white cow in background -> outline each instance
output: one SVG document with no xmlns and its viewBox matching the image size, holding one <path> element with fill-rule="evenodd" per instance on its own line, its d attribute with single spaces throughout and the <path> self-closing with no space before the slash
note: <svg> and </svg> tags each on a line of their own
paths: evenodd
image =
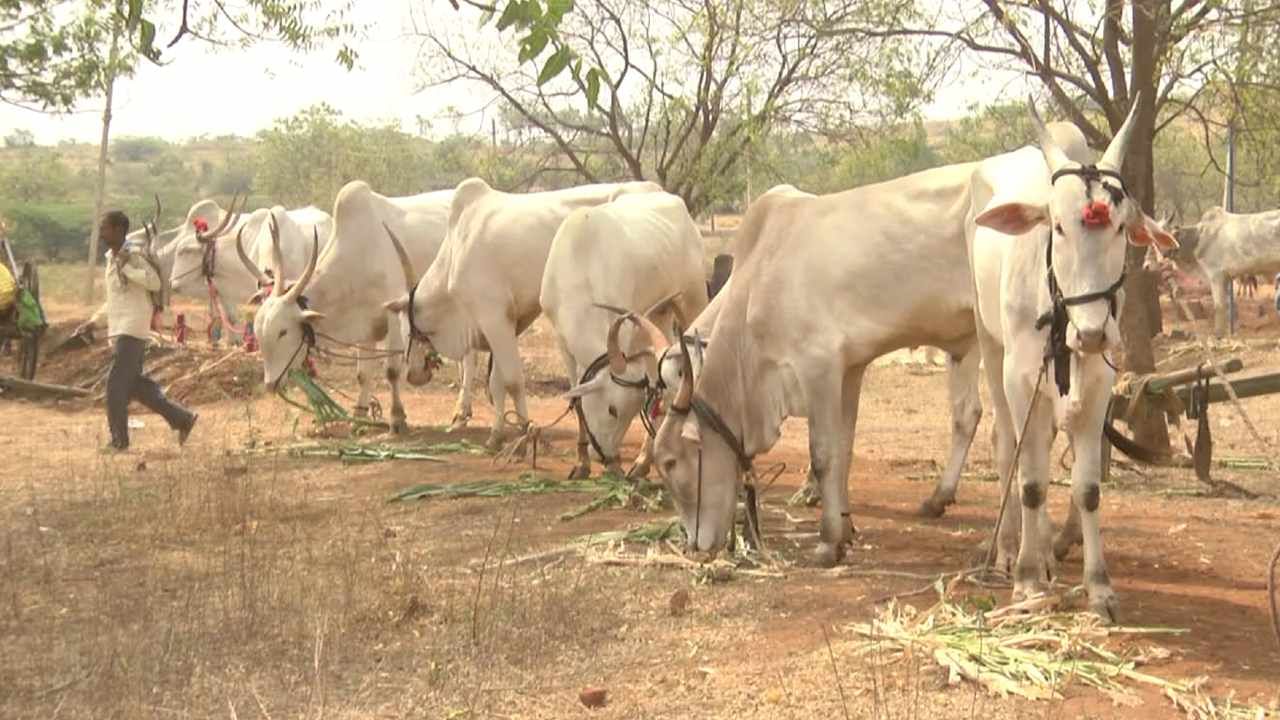
<svg viewBox="0 0 1280 720">
<path fill-rule="evenodd" d="M 1223 335 L 1228 331 L 1227 306 L 1231 299 L 1227 293 L 1227 283 L 1233 279 L 1256 274 L 1270 275 L 1280 271 L 1280 210 L 1249 214 L 1228 213 L 1219 206 L 1206 210 L 1197 224 L 1176 229 L 1174 233 L 1181 247 L 1167 255 L 1186 271 L 1198 272 L 1207 280 L 1214 302 L 1214 328 L 1217 335 Z"/>
<path fill-rule="evenodd" d="M 286 290 L 284 283 L 276 283 L 254 318 L 254 328 L 261 344 L 265 383 L 275 390 L 288 372 L 305 358 L 311 337 L 323 344 L 336 344 L 359 356 L 371 345 L 385 342 L 387 355 L 386 375 L 392 391 L 392 429 L 400 433 L 408 428 L 398 386 L 404 339 L 398 328 L 390 329 L 385 304 L 403 292 L 401 262 L 386 237 L 388 229 L 405 238 L 408 260 L 424 266 L 435 257 L 446 231 L 451 190 L 390 199 L 372 191 L 367 182 L 355 181 L 344 186 L 335 200 L 332 234 L 323 257 L 317 258 L 320 243 L 315 240 L 306 266 L 298 282 Z M 372 397 L 372 378 L 365 372 L 362 359 L 356 362 L 360 393 L 355 410 L 358 415 L 368 414 Z M 272 281 L 243 254 L 241 263 L 265 285 Z M 290 277 L 281 267 L 280 252 L 271 251 L 274 277 Z"/>
<path fill-rule="evenodd" d="M 332 220 L 329 214 L 312 205 L 288 211 L 278 205 L 271 208 L 262 208 L 234 219 L 218 233 L 213 229 L 200 233 L 193 227 L 194 217 L 188 223 L 190 231 L 178 241 L 177 257 L 171 272 L 172 283 L 175 291 L 193 297 L 217 299 L 227 318 L 234 318 L 241 307 L 249 302 L 259 290 L 259 282 L 236 257 L 237 242 L 241 242 L 247 255 L 257 267 L 269 267 L 272 240 L 271 219 L 275 220 L 285 267 L 293 274 L 286 280 L 294 280 L 305 265 L 313 234 L 318 233 L 324 247 L 332 232 Z"/>
<path fill-rule="evenodd" d="M 670 340 L 674 318 L 696 318 L 707 305 L 707 284 L 703 274 L 704 250 L 702 238 L 681 197 L 656 192 L 624 195 L 602 206 L 574 210 L 562 223 L 550 247 L 540 291 L 540 306 L 554 327 L 572 386 L 567 396 L 577 401 L 579 423 L 578 464 L 569 477 L 590 477 L 592 449 L 611 472 L 621 473 L 618 452 L 624 436 L 646 397 L 645 390 L 657 382 L 657 365 L 650 341 L 637 326 L 627 325 L 610 332 L 616 314 L 602 305 L 629 311 L 650 308 L 644 316 Z M 644 474 L 648 463 L 637 462 L 637 474 Z"/>
<path fill-rule="evenodd" d="M 1014 569 L 1014 599 L 1042 593 L 1051 568 L 1050 527 L 1045 501 L 1051 472 L 1050 450 L 1057 427 L 1067 432 L 1073 445 L 1072 500 L 1079 514 L 1084 546 L 1084 580 L 1091 610 L 1109 621 L 1115 618 L 1116 603 L 1103 556 L 1099 516 L 1103 426 L 1115 375 L 1102 353 L 1118 344 L 1126 243 L 1174 247 L 1175 241 L 1128 196 L 1119 177 L 1139 97 L 1130 115 L 1095 166 L 1081 164 L 1088 154 L 1083 135 L 1073 126 L 1056 122 L 1050 131 L 1035 117 L 1042 147 L 1030 147 L 984 161 L 972 180 L 971 207 L 966 230 L 977 295 L 978 337 L 993 403 L 997 431 L 1020 440 L 1018 496 L 1011 496 L 997 543 L 1000 563 L 1010 565 L 1014 501 L 1021 499 L 1021 544 Z M 996 466 L 1004 479 L 1013 461 L 1013 445 L 998 442 Z M 1051 361 L 1045 362 L 1047 337 L 1061 337 Z"/>
<path fill-rule="evenodd" d="M 500 447 L 504 436 L 506 395 L 510 391 L 520 424 L 528 425 L 523 372 L 516 339 L 539 315 L 542 277 L 552 241 L 562 221 L 575 209 L 600 205 L 626 193 L 661 192 L 660 186 L 650 182 L 588 185 L 548 192 L 513 194 L 495 190 L 478 177 L 458 184 L 449 213 L 449 234 L 444 249 L 416 283 L 408 283 L 407 291 L 386 307 L 399 314 L 411 340 L 408 358 L 410 383 L 428 382 L 431 376 L 430 360 L 433 352 L 457 360 L 471 350 L 489 350 L 493 367 L 488 380 L 496 417 L 488 442 L 490 449 Z"/>
</svg>

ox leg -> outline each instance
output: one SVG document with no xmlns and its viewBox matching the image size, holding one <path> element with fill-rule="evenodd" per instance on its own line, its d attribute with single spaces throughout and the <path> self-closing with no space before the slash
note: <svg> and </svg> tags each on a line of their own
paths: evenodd
<svg viewBox="0 0 1280 720">
<path fill-rule="evenodd" d="M 1004 355 L 997 347 L 985 354 L 983 363 L 992 399 L 992 430 L 993 464 L 999 479 L 1002 497 L 1010 492 L 1009 485 L 1012 481 L 1012 469 L 1016 432 L 1004 386 L 1003 373 Z M 1012 572 L 1018 546 L 1020 518 L 1017 499 L 1011 497 L 1004 510 L 997 536 L 989 540 L 997 546 L 996 566 L 1005 572 Z"/>
<path fill-rule="evenodd" d="M 575 412 L 574 414 L 577 419 L 578 431 L 577 451 L 578 463 L 569 473 L 569 479 L 583 479 L 591 477 L 591 463 L 590 444 L 587 427 L 583 421 L 583 416 Z M 571 384 L 575 383 L 580 376 L 576 360 L 562 342 L 559 349 Z"/>
<path fill-rule="evenodd" d="M 848 482 L 864 366 L 859 366 L 845 371 L 841 381 L 842 392 L 837 400 L 830 391 L 830 384 L 825 384 L 811 391 L 811 467 L 821 486 L 822 500 L 820 540 L 815 552 L 815 560 L 818 565 L 828 567 L 835 565 L 843 558 L 853 539 L 853 534 L 848 497 Z"/>
<path fill-rule="evenodd" d="M 1079 453 L 1072 469 L 1072 504 L 1078 508 L 1084 548 L 1084 583 L 1088 593 L 1090 610 L 1106 621 L 1113 622 L 1117 619 L 1117 602 L 1107 571 L 1100 532 L 1101 467 L 1103 435 L 1100 431 L 1108 398 L 1102 396 L 1108 393 L 1094 392 L 1071 437 Z"/>
<path fill-rule="evenodd" d="M 355 417 L 368 417 L 373 397 L 373 383 L 372 378 L 366 370 L 365 363 L 359 348 L 355 351 L 356 361 L 356 376 L 360 390 L 354 410 Z"/>
<path fill-rule="evenodd" d="M 1229 309 L 1228 305 L 1232 299 L 1228 289 L 1229 278 L 1220 274 L 1213 274 L 1208 277 L 1208 282 L 1214 306 L 1214 333 L 1219 338 L 1225 336 L 1228 332 L 1228 317 Z"/>
<path fill-rule="evenodd" d="M 647 478 L 651 468 L 652 460 L 654 438 L 650 437 L 646 431 L 640 454 L 631 468 L 627 471 L 627 478 L 633 480 L 639 480 Z M 642 406 L 641 412 L 648 412 Z"/>
<path fill-rule="evenodd" d="M 401 382 L 404 351 L 404 340 L 399 332 L 391 332 L 386 336 L 385 344 L 387 352 L 385 371 L 391 394 L 391 429 L 394 434 L 405 434 L 408 429 L 406 413 L 402 402 L 400 381 Z"/>
<path fill-rule="evenodd" d="M 1051 470 L 1050 453 L 1054 435 L 1052 402 L 1043 397 L 1034 403 L 1030 385 L 1021 377 L 1015 377 L 1005 386 L 1015 418 L 1030 416 L 1024 432 L 1019 439 L 1022 445 L 1018 460 L 1019 492 L 1017 497 L 1010 497 L 1009 504 L 1020 501 L 1022 520 L 1020 549 L 1014 571 L 1014 600 L 1036 596 L 1046 591 L 1049 577 L 1048 544 L 1045 540 L 1050 536 L 1051 526 L 1047 512 L 1047 493 Z"/>
<path fill-rule="evenodd" d="M 528 425 L 528 414 L 524 391 L 523 372 L 513 325 L 510 321 L 489 319 L 478 322 L 491 350 L 494 367 L 489 386 L 494 402 L 496 417 L 487 445 L 491 450 L 499 450 L 503 442 L 506 423 L 505 412 L 505 400 L 507 393 L 511 393 L 517 416 L 522 427 Z"/>
<path fill-rule="evenodd" d="M 465 428 L 472 416 L 473 408 L 473 391 L 476 377 L 478 352 L 472 350 L 467 350 L 459 362 L 461 371 L 460 390 L 448 432 L 454 432 Z"/>
<path fill-rule="evenodd" d="M 954 503 L 959 479 L 971 444 L 982 416 L 978 379 L 981 355 L 975 342 L 962 356 L 947 354 L 948 386 L 951 409 L 952 433 L 949 458 L 932 496 L 921 505 L 920 514 L 925 517 L 939 517 L 943 515 L 946 507 Z"/>
</svg>

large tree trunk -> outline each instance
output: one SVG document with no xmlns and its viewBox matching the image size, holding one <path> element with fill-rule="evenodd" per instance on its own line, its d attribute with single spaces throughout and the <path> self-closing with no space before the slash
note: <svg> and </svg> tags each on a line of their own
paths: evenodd
<svg viewBox="0 0 1280 720">
<path fill-rule="evenodd" d="M 1133 49 L 1130 86 L 1132 97 L 1141 92 L 1141 106 L 1137 114 L 1123 174 L 1129 190 L 1147 214 L 1154 214 L 1154 176 L 1153 147 L 1156 97 L 1155 80 L 1156 76 L 1155 55 L 1158 3 L 1153 0 L 1137 0 L 1132 4 Z M 1158 299 L 1152 299 L 1157 286 L 1144 277 L 1142 269 L 1146 248 L 1129 246 L 1127 254 L 1128 277 L 1125 283 L 1125 298 L 1120 327 L 1124 347 L 1121 363 L 1124 370 L 1140 374 L 1155 372 L 1155 362 L 1151 339 L 1159 321 Z M 1156 451 L 1165 452 L 1169 449 L 1169 437 L 1163 412 L 1157 411 L 1131 418 L 1130 424 L 1137 442 Z M 1111 114 L 1112 129 L 1117 131 L 1129 109 L 1124 106 Z"/>
<path fill-rule="evenodd" d="M 94 289 L 97 276 L 97 266 L 99 247 L 99 228 L 101 217 L 104 211 L 106 177 L 109 143 L 109 133 L 112 116 L 112 108 L 118 58 L 118 47 L 120 31 L 117 23 L 114 27 L 104 82 L 105 95 L 95 193 L 94 214 L 89 245 L 88 266 L 83 298 L 85 303 L 90 304 L 94 301 Z"/>
</svg>

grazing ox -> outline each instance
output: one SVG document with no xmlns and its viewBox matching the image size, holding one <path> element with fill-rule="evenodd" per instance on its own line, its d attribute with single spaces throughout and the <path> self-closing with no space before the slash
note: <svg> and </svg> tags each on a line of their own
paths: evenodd
<svg viewBox="0 0 1280 720">
<path fill-rule="evenodd" d="M 1230 300 L 1227 294 L 1227 283 L 1234 278 L 1280 272 L 1280 210 L 1249 214 L 1228 213 L 1218 206 L 1205 211 L 1197 225 L 1179 228 L 1173 231 L 1181 248 L 1168 254 L 1184 271 L 1199 272 L 1208 281 L 1214 304 L 1214 330 L 1220 336 L 1228 331 L 1227 307 Z"/>
<path fill-rule="evenodd" d="M 927 343 L 945 349 L 956 366 L 953 378 L 976 377 L 978 357 L 974 340 L 972 286 L 963 238 L 970 176 L 975 163 L 933 169 L 891 181 L 819 197 L 780 193 L 765 194 L 749 208 L 738 236 L 734 275 L 717 300 L 724 298 L 697 380 L 685 376 L 655 439 L 653 460 L 671 491 L 693 550 L 717 551 L 731 532 L 738 489 L 753 457 L 775 445 L 786 416 L 802 416 L 808 420 L 811 470 L 821 489 L 822 515 L 817 561 L 828 566 L 840 560 L 852 538 L 847 483 L 860 390 L 865 369 L 874 358 L 898 348 Z M 956 423 L 953 446 L 961 463 L 949 463 L 947 473 L 957 473 L 982 413 L 974 382 L 956 383 L 963 396 L 953 398 Z"/>
<path fill-rule="evenodd" d="M 363 369 L 362 348 L 386 341 L 387 358 L 386 376 L 392 392 L 392 429 L 401 433 L 407 428 L 398 384 L 404 337 L 397 331 L 389 332 L 389 318 L 383 305 L 401 292 L 400 261 L 385 239 L 388 228 L 406 239 L 409 261 L 424 265 L 435 256 L 444 233 L 451 192 L 447 191 L 390 199 L 372 191 L 366 182 L 354 181 L 341 188 L 335 201 L 332 234 L 323 257 L 317 258 L 320 243 L 315 233 L 306 266 L 298 282 L 286 290 L 284 283 L 274 283 L 271 296 L 265 299 L 254 320 L 254 329 L 261 344 L 265 383 L 275 390 L 288 371 L 302 361 L 316 338 L 346 347 L 357 356 L 357 377 L 361 387 L 355 410 L 358 415 L 368 414 L 372 395 L 372 379 Z M 288 277 L 281 268 L 281 251 L 274 242 L 270 248 L 274 277 Z M 241 262 L 264 285 L 272 282 L 243 252 Z"/>
<path fill-rule="evenodd" d="M 567 395 L 574 401 L 579 423 L 578 464 L 569 477 L 590 477 L 592 450 L 610 471 L 621 473 L 618 452 L 625 433 L 645 400 L 645 390 L 656 383 L 656 365 L 650 341 L 628 326 L 610 329 L 615 313 L 606 308 L 631 309 L 652 308 L 644 315 L 653 326 L 670 329 L 675 318 L 695 318 L 709 302 L 703 270 L 704 242 L 682 199 L 666 193 L 627 194 L 602 206 L 575 210 L 563 221 L 551 245 L 541 285 L 540 305 L 554 328 L 571 382 L 577 383 Z M 638 461 L 636 472 L 642 475 L 646 464 Z"/>
<path fill-rule="evenodd" d="M 1102 353 L 1119 343 L 1118 314 L 1123 302 L 1126 243 L 1173 247 L 1176 242 L 1129 197 L 1119 175 L 1139 98 L 1128 118 L 1095 166 L 1082 163 L 1085 139 L 1073 125 L 1055 124 L 1051 133 L 1035 115 L 1041 145 L 985 160 L 972 177 L 972 203 L 966 228 L 977 298 L 978 338 L 993 403 L 997 433 L 1021 442 L 1018 470 L 1021 511 L 1021 542 L 1014 571 L 1016 599 L 1043 592 L 1051 568 L 1050 529 L 1045 502 L 1051 467 L 1050 450 L 1057 427 L 1067 432 L 1073 445 L 1072 498 L 1083 531 L 1084 575 L 1090 609 L 1107 620 L 1115 617 L 1116 601 L 1106 569 L 1099 529 L 1100 483 L 1104 421 L 1115 374 Z M 1011 511 L 1005 517 L 997 543 L 1001 562 L 1008 566 L 1014 529 Z M 1001 477 L 1007 477 L 1015 449 L 1008 443 L 997 443 L 997 464 Z"/>
<path fill-rule="evenodd" d="M 603 204 L 623 194 L 662 191 L 652 182 L 587 185 L 563 190 L 515 195 L 495 190 L 476 177 L 458 184 L 449 213 L 449 235 L 442 250 L 416 284 L 406 275 L 407 291 L 386 308 L 400 314 L 411 341 L 407 358 L 411 385 L 430 381 L 432 356 L 436 353 L 458 360 L 469 350 L 488 350 L 491 354 L 489 385 L 496 417 L 487 445 L 496 449 L 502 442 L 505 425 L 505 397 L 510 391 L 520 424 L 528 424 L 523 375 L 516 339 L 542 312 L 539 300 L 543 271 L 553 238 L 562 221 L 575 209 Z M 455 426 L 466 418 L 454 417 Z"/>
</svg>

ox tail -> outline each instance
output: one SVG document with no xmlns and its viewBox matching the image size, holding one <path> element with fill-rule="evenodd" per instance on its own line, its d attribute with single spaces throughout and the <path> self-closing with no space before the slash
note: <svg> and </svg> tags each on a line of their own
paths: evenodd
<svg viewBox="0 0 1280 720">
<path fill-rule="evenodd" d="M 1107 440 L 1117 449 L 1129 458 L 1142 463 L 1155 465 L 1164 464 L 1168 459 L 1168 455 L 1142 446 L 1125 436 L 1108 420 L 1104 425 L 1104 434 Z"/>
</svg>

